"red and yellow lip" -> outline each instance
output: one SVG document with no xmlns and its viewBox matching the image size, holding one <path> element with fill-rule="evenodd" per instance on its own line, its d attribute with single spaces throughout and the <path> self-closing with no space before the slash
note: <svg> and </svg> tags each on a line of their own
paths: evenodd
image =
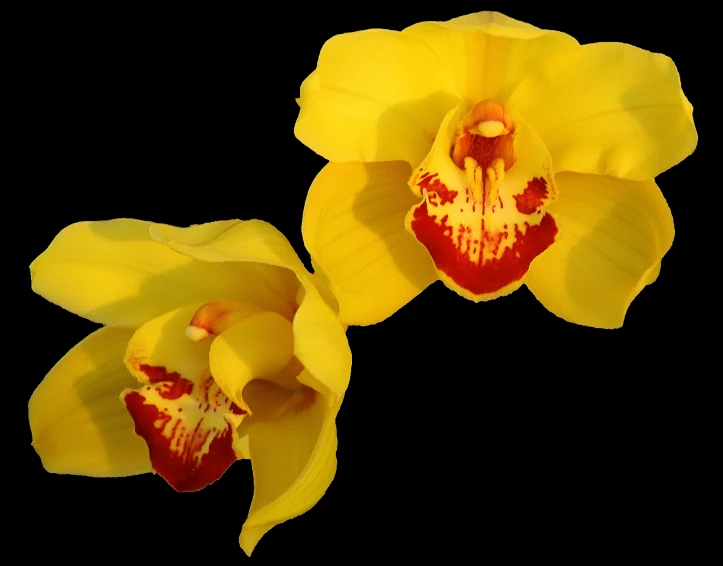
<svg viewBox="0 0 723 566">
<path fill-rule="evenodd" d="M 460 121 L 454 122 L 459 113 L 457 108 L 445 117 L 429 154 L 408 181 L 412 192 L 423 200 L 407 214 L 406 228 L 429 251 L 441 281 L 461 295 L 476 301 L 487 300 L 508 294 L 519 287 L 533 260 L 555 242 L 558 232 L 554 217 L 544 209 L 556 196 L 549 152 L 534 131 L 520 119 L 515 120 L 500 103 L 487 99 L 477 103 Z"/>
</svg>

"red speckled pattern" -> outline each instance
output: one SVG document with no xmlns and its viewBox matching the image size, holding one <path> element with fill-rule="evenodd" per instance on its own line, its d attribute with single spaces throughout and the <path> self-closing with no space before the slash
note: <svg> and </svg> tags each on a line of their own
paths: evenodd
<svg viewBox="0 0 723 566">
<path fill-rule="evenodd" d="M 163 366 L 140 365 L 139 369 L 148 377 L 149 383 L 138 390 L 126 392 L 122 398 L 135 423 L 135 432 L 146 441 L 153 469 L 178 491 L 196 491 L 217 480 L 238 457 L 233 448 L 236 428 L 246 413 L 231 401 L 218 387 L 210 374 L 206 374 L 196 384 L 175 372 L 170 372 Z"/>
<path fill-rule="evenodd" d="M 488 196 L 484 190 L 481 199 L 476 201 L 469 186 L 462 194 L 445 186 L 435 174 L 425 171 L 416 181 L 418 187 L 423 190 L 424 200 L 413 209 L 409 227 L 417 239 L 427 248 L 437 268 L 461 288 L 477 296 L 493 295 L 523 279 L 534 258 L 554 243 L 558 229 L 552 216 L 541 210 L 547 196 L 547 184 L 544 178 L 533 178 L 520 195 L 513 195 L 516 207 L 503 214 L 506 196 L 501 192 L 494 201 L 486 204 Z"/>
<path fill-rule="evenodd" d="M 514 225 L 515 234 L 514 245 L 504 250 L 500 258 L 483 261 L 472 261 L 467 253 L 461 253 L 459 244 L 452 237 L 454 229 L 446 224 L 446 215 L 439 223 L 427 213 L 427 203 L 423 202 L 414 212 L 412 228 L 418 240 L 428 249 L 436 267 L 461 287 L 477 295 L 492 294 L 512 283 L 520 280 L 528 270 L 531 261 L 554 242 L 558 230 L 554 220 L 550 214 L 545 214 L 539 225 L 531 226 L 525 225 L 524 232 Z M 502 240 L 508 237 L 508 232 L 486 233 L 486 240 L 484 244 L 496 252 Z"/>
<path fill-rule="evenodd" d="M 516 202 L 516 208 L 520 213 L 528 215 L 535 213 L 544 205 L 548 197 L 547 187 L 547 183 L 543 178 L 535 177 L 528 184 L 522 194 L 513 196 Z"/>
</svg>

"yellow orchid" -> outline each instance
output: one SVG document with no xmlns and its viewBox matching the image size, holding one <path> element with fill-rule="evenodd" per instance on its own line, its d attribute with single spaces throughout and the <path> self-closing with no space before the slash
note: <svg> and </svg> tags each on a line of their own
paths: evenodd
<svg viewBox="0 0 723 566">
<path fill-rule="evenodd" d="M 674 236 L 672 216 L 654 178 L 692 153 L 697 141 L 691 106 L 682 91 L 676 67 L 668 57 L 621 43 L 580 44 L 567 34 L 540 29 L 495 12 L 481 12 L 443 22 L 422 22 L 400 32 L 376 29 L 334 36 L 321 49 L 317 67 L 301 85 L 296 137 L 329 161 L 314 180 L 305 203 L 302 232 L 317 272 L 328 281 L 339 303 L 344 324 L 371 324 L 385 319 L 437 279 L 464 297 L 479 302 L 509 294 L 524 283 L 547 309 L 567 321 L 602 328 L 621 327 L 627 308 L 643 287 L 655 280 Z"/>
<path fill-rule="evenodd" d="M 269 224 L 259 221 L 223 221 L 183 228 L 122 218 L 114 221 L 76 223 L 64 229 L 31 265 L 33 290 L 46 299 L 103 326 L 71 349 L 52 369 L 32 395 L 29 407 L 33 444 L 48 472 L 106 477 L 158 472 L 177 491 L 195 491 L 218 479 L 236 459 L 250 458 L 254 477 L 254 497 L 238 541 L 248 555 L 271 527 L 307 511 L 321 498 L 335 475 L 336 464 L 336 416 L 349 381 L 351 358 L 344 330 L 337 319 L 335 300 L 317 279 L 308 273 L 284 236 Z"/>
</svg>

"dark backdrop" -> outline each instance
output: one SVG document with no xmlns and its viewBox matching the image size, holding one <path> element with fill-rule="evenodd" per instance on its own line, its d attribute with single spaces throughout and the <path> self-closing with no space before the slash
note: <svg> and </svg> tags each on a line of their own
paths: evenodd
<svg viewBox="0 0 723 566">
<path fill-rule="evenodd" d="M 676 242 L 663 261 L 661 276 L 632 303 L 623 329 L 608 332 L 571 325 L 548 313 L 524 287 L 508 297 L 475 306 L 437 283 L 385 323 L 347 331 L 354 359 L 351 384 L 338 419 L 338 473 L 326 496 L 308 513 L 271 530 L 256 547 L 254 561 L 280 563 L 284 559 L 344 564 L 354 558 L 418 558 L 449 552 L 448 563 L 531 550 L 541 557 L 560 556 L 582 542 L 584 558 L 632 541 L 637 552 L 677 547 L 681 510 L 687 510 L 691 484 L 681 479 L 697 455 L 691 443 L 696 434 L 695 397 L 689 384 L 704 372 L 686 339 L 696 326 L 691 314 L 692 274 L 701 270 L 690 254 L 699 245 L 693 192 L 701 179 L 698 153 L 658 179 L 676 221 Z M 22 235 L 26 266 L 64 226 L 76 221 L 131 217 L 180 225 L 230 218 L 261 218 L 278 226 L 309 265 L 299 230 L 306 189 L 325 162 L 293 137 L 299 84 L 314 68 L 321 44 L 333 34 L 373 27 L 399 29 L 421 20 L 443 20 L 487 7 L 456 2 L 392 13 L 383 5 L 341 3 L 331 11 L 320 4 L 284 8 L 264 2 L 247 11 L 182 10 L 35 13 L 30 19 L 20 47 L 30 56 L 18 84 L 26 107 L 21 147 L 30 161 L 19 185 L 30 225 Z M 236 541 L 252 497 L 252 480 L 249 462 L 237 462 L 221 480 L 199 493 L 177 495 L 160 477 L 151 475 L 122 479 L 93 479 L 46 474 L 31 446 L 24 406 L 36 385 L 66 351 L 96 327 L 32 294 L 28 279 L 23 302 L 27 359 L 7 401 L 18 409 L 12 433 L 21 437 L 23 499 L 15 527 L 37 538 L 27 551 L 87 563 L 132 559 L 135 563 L 246 560 Z M 677 64 L 704 143 L 705 112 L 696 29 L 685 14 L 653 11 L 643 15 L 586 2 L 573 11 L 552 6 L 497 8 L 532 25 L 568 32 L 582 42 L 619 41 L 670 55 Z M 439 332 L 452 323 L 460 329 L 451 345 Z"/>
</svg>

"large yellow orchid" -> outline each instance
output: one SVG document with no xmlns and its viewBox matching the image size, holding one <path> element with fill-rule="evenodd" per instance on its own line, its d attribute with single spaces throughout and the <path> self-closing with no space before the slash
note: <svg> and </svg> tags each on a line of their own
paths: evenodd
<svg viewBox="0 0 723 566">
<path fill-rule="evenodd" d="M 239 540 L 248 555 L 271 527 L 308 510 L 321 498 L 335 475 L 336 417 L 349 380 L 351 358 L 344 331 L 337 318 L 335 300 L 318 280 L 307 272 L 286 239 L 270 225 L 260 221 L 223 221 L 183 228 L 134 220 L 77 223 L 64 229 L 31 265 L 33 289 L 45 298 L 103 326 L 69 351 L 39 384 L 29 403 L 33 444 L 49 472 L 108 477 L 157 472 L 179 491 L 195 491 L 218 479 L 235 460 L 248 457 L 253 465 L 254 497 Z"/>
<path fill-rule="evenodd" d="M 697 141 L 690 104 L 682 92 L 676 68 L 670 58 L 621 43 L 581 44 L 565 33 L 543 30 L 494 12 L 482 12 L 444 22 L 423 22 L 399 32 L 376 29 L 335 36 L 323 45 L 316 70 L 302 83 L 295 134 L 301 141 L 330 161 L 314 180 L 307 196 L 302 231 L 317 272 L 327 279 L 340 304 L 340 317 L 347 324 L 371 324 L 387 318 L 437 278 L 462 296 L 477 301 L 503 296 L 525 284 L 546 308 L 565 320 L 594 327 L 619 328 L 632 299 L 659 274 L 661 259 L 673 243 L 673 217 L 653 178 L 692 153 Z"/>
</svg>

